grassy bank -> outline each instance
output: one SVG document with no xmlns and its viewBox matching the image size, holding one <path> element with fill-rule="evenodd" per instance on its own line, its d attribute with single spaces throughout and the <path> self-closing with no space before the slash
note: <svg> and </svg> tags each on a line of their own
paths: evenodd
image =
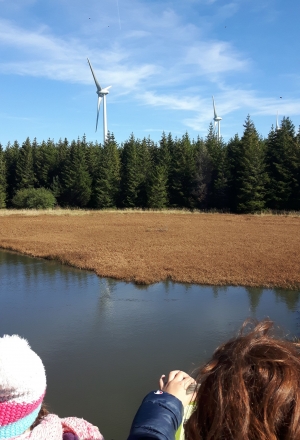
<svg viewBox="0 0 300 440">
<path fill-rule="evenodd" d="M 243 215 L 196 213 L 172 211 L 161 212 L 127 211 L 99 211 L 57 210 L 44 212 L 38 211 L 16 211 L 0 210 L 0 247 L 33 256 L 54 259 L 79 268 L 92 270 L 99 275 L 146 284 L 168 279 L 180 282 L 220 285 L 238 285 L 276 287 L 296 289 L 300 287 L 300 218 L 298 214 L 274 215 Z"/>
</svg>

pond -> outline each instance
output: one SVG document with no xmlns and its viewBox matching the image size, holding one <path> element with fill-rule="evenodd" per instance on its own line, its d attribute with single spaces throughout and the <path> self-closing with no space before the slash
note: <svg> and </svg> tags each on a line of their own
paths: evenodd
<svg viewBox="0 0 300 440">
<path fill-rule="evenodd" d="M 0 250 L 0 334 L 18 334 L 28 339 L 33 349 L 41 356 L 46 368 L 48 382 L 46 400 L 52 411 L 62 416 L 81 416 L 99 427 L 106 440 L 123 440 L 128 433 L 132 419 L 144 395 L 152 389 L 156 389 L 158 377 L 172 369 L 181 369 L 190 372 L 209 357 L 218 344 L 233 336 L 246 317 L 261 319 L 268 316 L 284 329 L 290 336 L 299 334 L 300 291 L 291 291 L 236 287 L 216 287 L 178 284 L 166 282 L 148 286 L 140 286 L 98 277 L 92 273 L 63 266 L 56 262 L 36 259 Z"/>
</svg>

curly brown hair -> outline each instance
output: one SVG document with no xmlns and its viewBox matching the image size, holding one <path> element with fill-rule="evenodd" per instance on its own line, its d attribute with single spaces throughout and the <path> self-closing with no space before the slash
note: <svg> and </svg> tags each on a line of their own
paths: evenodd
<svg viewBox="0 0 300 440">
<path fill-rule="evenodd" d="M 272 321 L 266 320 L 258 323 L 248 319 L 243 325 L 238 336 L 218 347 L 211 359 L 199 372 L 197 381 L 200 385 L 195 402 L 195 410 L 185 425 L 185 435 L 187 440 L 291 440 L 300 439 L 300 343 L 278 339 L 274 335 L 274 325 Z"/>
<path fill-rule="evenodd" d="M 36 419 L 32 425 L 31 424 L 30 430 L 33 430 L 36 426 L 40 424 L 40 423 L 49 413 L 49 412 L 45 403 L 43 402 L 41 406 L 41 408 Z"/>
</svg>

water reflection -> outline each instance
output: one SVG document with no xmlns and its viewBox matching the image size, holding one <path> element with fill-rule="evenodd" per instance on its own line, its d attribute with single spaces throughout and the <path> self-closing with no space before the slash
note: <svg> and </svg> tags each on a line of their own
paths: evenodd
<svg viewBox="0 0 300 440">
<path fill-rule="evenodd" d="M 292 335 L 298 335 L 300 322 L 300 292 L 236 287 L 211 287 L 175 284 L 170 281 L 149 286 L 138 286 L 109 279 L 101 279 L 91 273 L 66 267 L 54 262 L 28 258 L 17 254 L 0 251 L 0 333 L 17 333 L 26 337 L 42 358 L 46 366 L 48 381 L 47 400 L 54 411 L 63 416 L 71 415 L 83 417 L 99 426 L 106 439 L 124 439 L 135 411 L 143 396 L 149 389 L 156 388 L 156 379 L 163 373 L 175 368 L 191 371 L 208 358 L 216 346 L 233 335 L 246 317 L 251 316 L 260 319 L 268 315 Z"/>
</svg>

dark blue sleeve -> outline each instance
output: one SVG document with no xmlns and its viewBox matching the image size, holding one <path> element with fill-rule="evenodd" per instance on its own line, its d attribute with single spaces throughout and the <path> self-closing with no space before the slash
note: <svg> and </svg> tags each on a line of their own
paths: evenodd
<svg viewBox="0 0 300 440">
<path fill-rule="evenodd" d="M 129 440 L 155 439 L 160 440 L 174 440 L 176 432 L 182 422 L 183 412 L 183 406 L 180 400 L 168 393 L 156 394 L 154 392 L 150 392 L 144 399 L 133 421 L 128 439 Z"/>
</svg>

